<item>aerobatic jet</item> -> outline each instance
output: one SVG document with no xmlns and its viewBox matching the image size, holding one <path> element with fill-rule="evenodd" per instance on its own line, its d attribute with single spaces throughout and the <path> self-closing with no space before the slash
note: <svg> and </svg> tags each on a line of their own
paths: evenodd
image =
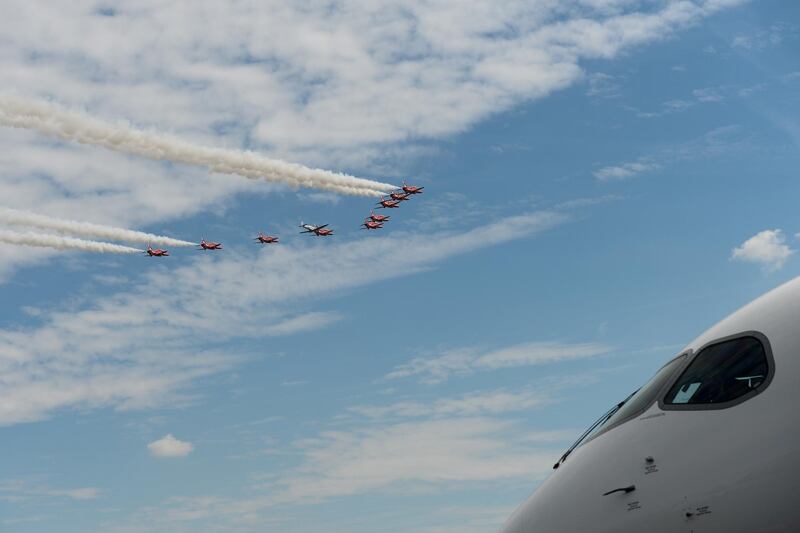
<svg viewBox="0 0 800 533">
<path fill-rule="evenodd" d="M 333 235 L 333 230 L 326 227 L 329 225 L 327 224 L 320 226 L 313 226 L 315 225 L 301 223 L 300 227 L 306 229 L 300 233 L 313 233 L 315 236 L 324 237 Z"/>
<path fill-rule="evenodd" d="M 167 250 L 159 249 L 153 249 L 149 245 L 148 248 L 144 253 L 148 254 L 151 257 L 164 257 L 169 256 L 169 252 Z"/>
<path fill-rule="evenodd" d="M 199 245 L 199 249 L 204 250 L 218 250 L 222 249 L 222 244 L 217 242 L 208 242 L 202 239 Z"/>
<path fill-rule="evenodd" d="M 262 244 L 274 244 L 278 243 L 278 237 L 269 235 L 265 235 L 262 233 L 260 231 L 258 237 L 254 239 L 256 241 Z"/>
<path fill-rule="evenodd" d="M 404 181 L 403 183 L 402 190 L 406 193 L 411 195 L 416 194 L 422 194 L 422 189 L 423 191 L 424 187 L 413 186 L 411 185 L 406 185 Z"/>
<path fill-rule="evenodd" d="M 376 222 L 367 218 L 362 224 L 362 229 L 372 230 L 381 229 L 383 228 L 383 223 L 381 222 Z"/>
<path fill-rule="evenodd" d="M 391 216 L 387 215 L 374 214 L 374 212 L 371 212 L 370 216 L 368 217 L 370 221 L 382 223 L 387 221 L 391 218 L 389 217 Z"/>
<path fill-rule="evenodd" d="M 400 200 L 389 200 L 383 199 L 377 204 L 375 204 L 381 206 L 378 208 L 399 208 Z"/>
<path fill-rule="evenodd" d="M 411 193 L 401 192 L 394 192 L 390 194 L 390 196 L 393 200 L 402 201 L 408 200 Z"/>
</svg>

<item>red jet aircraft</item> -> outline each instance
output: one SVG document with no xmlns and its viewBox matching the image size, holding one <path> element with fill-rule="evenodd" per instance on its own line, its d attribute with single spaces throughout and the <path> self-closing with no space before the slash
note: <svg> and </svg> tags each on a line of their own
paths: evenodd
<svg viewBox="0 0 800 533">
<path fill-rule="evenodd" d="M 148 254 L 151 257 L 164 257 L 169 256 L 169 252 L 167 250 L 159 249 L 153 249 L 149 245 L 148 248 L 144 253 Z"/>
<path fill-rule="evenodd" d="M 389 215 L 385 215 L 375 214 L 372 211 L 368 219 L 374 222 L 378 222 L 380 223 L 388 221 L 391 217 Z"/>
<path fill-rule="evenodd" d="M 362 224 L 362 229 L 372 230 L 381 229 L 383 228 L 383 224 L 380 222 L 376 222 L 367 218 Z"/>
<path fill-rule="evenodd" d="M 307 231 L 303 231 L 300 233 L 313 233 L 315 236 L 324 237 L 333 235 L 333 230 L 326 227 L 329 225 L 327 224 L 320 226 L 316 226 L 308 224 L 301 223 L 300 227 L 305 229 Z"/>
<path fill-rule="evenodd" d="M 274 244 L 278 243 L 278 237 L 269 235 L 265 235 L 262 233 L 260 231 L 258 237 L 254 240 L 263 244 Z"/>
<path fill-rule="evenodd" d="M 408 200 L 411 193 L 402 192 L 394 192 L 390 194 L 390 196 L 393 200 L 402 201 Z"/>
<path fill-rule="evenodd" d="M 383 199 L 377 204 L 375 204 L 381 206 L 378 208 L 399 208 L 400 200 L 389 200 Z"/>
<path fill-rule="evenodd" d="M 213 242 L 208 242 L 202 239 L 199 245 L 199 249 L 204 250 L 218 250 L 222 249 L 222 245 L 221 243 Z"/>
<path fill-rule="evenodd" d="M 424 187 L 422 187 L 407 185 L 403 182 L 402 190 L 406 193 L 409 194 L 422 194 L 422 189 L 424 189 Z"/>
</svg>

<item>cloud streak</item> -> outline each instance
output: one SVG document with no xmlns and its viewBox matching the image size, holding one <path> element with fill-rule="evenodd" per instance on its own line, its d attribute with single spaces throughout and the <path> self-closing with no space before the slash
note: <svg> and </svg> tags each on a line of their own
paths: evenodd
<svg viewBox="0 0 800 533">
<path fill-rule="evenodd" d="M 364 405 L 350 407 L 349 411 L 357 415 L 372 419 L 381 419 L 397 417 L 413 418 L 424 417 L 434 417 L 473 416 L 494 415 L 516 411 L 523 411 L 546 406 L 553 402 L 549 395 L 542 392 L 530 390 L 515 392 L 504 390 L 468 394 L 453 398 L 445 398 L 430 402 L 404 401 L 385 406 Z"/>
<path fill-rule="evenodd" d="M 612 181 L 629 179 L 643 173 L 657 169 L 660 166 L 646 160 L 641 160 L 630 162 L 615 166 L 606 166 L 593 173 L 600 181 Z"/>
<path fill-rule="evenodd" d="M 69 488 L 70 489 L 56 488 L 22 479 L 5 479 L 0 481 L 0 501 L 6 501 L 14 503 L 30 500 L 38 500 L 55 498 L 60 499 L 67 499 L 79 501 L 96 499 L 101 493 L 100 489 L 93 487 Z"/>
<path fill-rule="evenodd" d="M 0 387 L 5 401 L 0 404 L 0 425 L 40 419 L 59 408 L 92 408 L 104 406 L 122 409 L 150 407 L 182 401 L 184 392 L 197 380 L 232 367 L 240 361 L 235 354 L 225 353 L 216 347 L 230 339 L 258 339 L 273 335 L 287 335 L 327 326 L 339 318 L 339 314 L 314 311 L 296 312 L 310 301 L 387 279 L 410 275 L 454 255 L 534 235 L 568 221 L 568 216 L 557 212 L 541 211 L 510 217 L 461 233 L 402 234 L 325 246 L 283 247 L 244 255 L 204 256 L 170 270 L 150 272 L 130 288 L 102 298 L 83 301 L 66 308 L 42 313 L 39 327 L 0 330 Z M 169 298 L 142 297 L 142 295 L 169 294 Z M 366 261 L 374 266 L 367 272 L 362 267 Z"/>
<path fill-rule="evenodd" d="M 524 477 L 531 479 L 544 475 L 551 467 L 553 451 L 532 448 L 530 442 L 524 443 L 512 431 L 511 422 L 478 417 L 454 418 L 392 424 L 377 428 L 367 428 L 349 431 L 328 431 L 315 438 L 296 443 L 306 456 L 303 465 L 293 474 L 279 481 L 282 486 L 273 497 L 278 501 L 307 503 L 335 496 L 343 496 L 374 491 L 398 485 L 481 482 Z"/>
<path fill-rule="evenodd" d="M 399 366 L 386 375 L 387 380 L 416 377 L 422 382 L 428 384 L 437 384 L 447 380 L 452 376 L 464 376 L 480 371 L 539 365 L 569 360 L 583 359 L 607 354 L 612 349 L 606 345 L 593 343 L 569 344 L 553 342 L 531 342 L 486 352 L 482 352 L 472 348 L 456 349 L 435 357 L 418 357 L 405 364 Z"/>
<path fill-rule="evenodd" d="M 659 170 L 669 165 L 684 161 L 689 161 L 707 157 L 717 157 L 736 149 L 743 149 L 748 147 L 749 138 L 739 125 L 731 125 L 716 128 L 694 139 L 667 147 L 651 155 L 640 157 L 633 161 L 604 167 L 593 173 L 596 178 L 603 182 L 621 181 Z"/>
</svg>

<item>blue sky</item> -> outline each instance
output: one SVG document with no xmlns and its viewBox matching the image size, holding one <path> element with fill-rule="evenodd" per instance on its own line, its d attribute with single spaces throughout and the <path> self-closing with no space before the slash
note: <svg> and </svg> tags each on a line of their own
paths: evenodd
<svg viewBox="0 0 800 533">
<path fill-rule="evenodd" d="M 547 474 L 556 457 L 608 406 L 628 395 L 686 343 L 723 316 L 798 273 L 797 169 L 800 165 L 800 5 L 788 0 L 687 2 L 612 0 L 459 4 L 314 2 L 302 7 L 241 0 L 228 11 L 213 2 L 120 2 L 114 5 L 87 1 L 52 9 L 46 2 L 14 2 L 0 27 L 0 62 L 8 91 L 216 146 L 243 148 L 378 180 L 424 184 L 426 192 L 401 208 L 381 234 L 356 229 L 372 200 L 287 188 L 62 142 L 20 130 L 0 128 L 0 205 L 194 239 L 222 240 L 226 250 L 216 254 L 177 249 L 167 261 L 8 247 L 0 248 L 0 455 L 0 529 L 17 532 L 310 531 L 433 533 L 494 531 Z M 336 237 L 325 240 L 296 235 L 299 220 L 334 226 Z M 283 244 L 260 249 L 249 240 L 260 230 L 278 233 Z"/>
</svg>

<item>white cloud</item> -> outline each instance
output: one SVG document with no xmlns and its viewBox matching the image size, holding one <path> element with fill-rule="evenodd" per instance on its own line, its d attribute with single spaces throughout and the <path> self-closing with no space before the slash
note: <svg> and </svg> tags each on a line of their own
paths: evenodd
<svg viewBox="0 0 800 533">
<path fill-rule="evenodd" d="M 265 335 L 276 336 L 291 335 L 305 331 L 324 328 L 337 322 L 343 318 L 339 313 L 331 312 L 311 312 L 282 320 L 272 325 L 265 326 L 264 331 Z"/>
<path fill-rule="evenodd" d="M 780 22 L 751 33 L 737 35 L 731 42 L 732 47 L 750 51 L 761 51 L 782 45 L 787 41 L 791 41 L 796 39 L 798 35 L 798 27 L 787 23 Z"/>
<path fill-rule="evenodd" d="M 146 445 L 150 452 L 155 457 L 163 458 L 184 457 L 193 451 L 194 447 L 192 443 L 180 440 L 176 438 L 170 433 L 161 438 Z"/>
<path fill-rule="evenodd" d="M 640 118 L 648 118 L 646 119 L 656 118 L 681 112 L 693 107 L 697 104 L 699 100 L 691 100 L 681 99 L 673 99 L 662 102 L 658 111 L 638 111 L 636 116 Z M 631 108 L 632 110 L 636 110 L 636 108 Z"/>
<path fill-rule="evenodd" d="M 396 379 L 414 376 L 421 376 L 422 381 L 429 384 L 435 384 L 445 381 L 452 375 L 466 375 L 474 372 L 473 363 L 477 357 L 477 350 L 469 348 L 462 348 L 448 351 L 435 357 L 418 357 L 413 359 L 408 363 L 398 366 L 387 375 L 386 379 Z"/>
<path fill-rule="evenodd" d="M 736 149 L 746 149 L 749 145 L 749 138 L 744 135 L 744 130 L 735 124 L 716 128 L 709 131 L 697 138 L 665 148 L 651 155 L 640 157 L 635 161 L 606 167 L 594 172 L 595 177 L 602 181 L 611 181 L 629 179 L 646 172 L 651 172 L 677 162 L 694 160 L 699 158 L 716 157 Z"/>
<path fill-rule="evenodd" d="M 279 481 L 279 498 L 291 502 L 306 502 L 334 496 L 342 496 L 385 489 L 398 484 L 474 482 L 518 478 L 534 479 L 546 473 L 552 465 L 553 451 L 532 448 L 530 443 L 523 444 L 509 422 L 485 418 L 460 418 L 400 423 L 381 427 L 346 431 L 330 431 L 297 444 L 306 458 L 295 473 Z"/>
<path fill-rule="evenodd" d="M 100 489 L 93 487 L 88 487 L 65 489 L 53 488 L 47 485 L 30 480 L 18 479 L 6 479 L 0 481 L 0 501 L 5 501 L 15 503 L 30 500 L 36 500 L 44 498 L 64 498 L 72 500 L 90 500 L 98 498 L 101 493 Z"/>
<path fill-rule="evenodd" d="M 626 0 L 557 2 L 513 0 L 501 3 L 484 0 L 471 3 L 467 11 L 460 2 L 415 3 L 402 0 L 378 3 L 350 0 L 338 2 L 334 10 L 325 2 L 298 6 L 277 1 L 240 0 L 234 9 L 209 1 L 163 3 L 117 1 L 113 18 L 99 15 L 90 2 L 52 3 L 20 0 L 16 8 L 10 6 L 0 26 L 5 46 L 2 58 L 7 85 L 23 93 L 51 94 L 56 86 L 65 99 L 97 108 L 109 116 L 123 114 L 141 123 L 240 137 L 252 127 L 258 140 L 283 149 L 400 141 L 410 138 L 446 135 L 461 131 L 476 121 L 527 98 L 539 98 L 580 78 L 580 60 L 612 57 L 631 47 L 660 39 L 740 1 L 669 2 L 659 6 Z"/>
<path fill-rule="evenodd" d="M 47 517 L 44 515 L 35 515 L 31 516 L 26 516 L 15 518 L 2 519 L 2 523 L 8 526 L 18 526 L 21 524 L 28 524 L 42 521 Z"/>
<path fill-rule="evenodd" d="M 692 93 L 696 100 L 700 102 L 718 102 L 724 100 L 724 96 L 718 88 L 710 87 L 695 89 Z"/>
<path fill-rule="evenodd" d="M 781 229 L 775 229 L 773 230 L 764 230 L 747 240 L 741 245 L 733 249 L 731 259 L 759 264 L 768 271 L 773 271 L 782 268 L 786 261 L 795 251 L 786 244 L 785 237 Z"/>
<path fill-rule="evenodd" d="M 566 344 L 554 342 L 534 342 L 509 347 L 493 351 L 484 352 L 471 348 L 452 350 L 441 355 L 433 357 L 418 357 L 405 364 L 398 366 L 387 375 L 385 379 L 397 379 L 418 376 L 423 383 L 434 384 L 447 380 L 450 376 L 467 375 L 475 372 L 504 368 L 530 366 L 591 357 L 607 354 L 611 349 L 606 345 L 590 343 L 576 344 Z"/>
<path fill-rule="evenodd" d="M 629 107 L 630 110 L 635 111 L 637 116 L 641 118 L 657 118 L 685 111 L 698 105 L 722 102 L 733 97 L 748 98 L 768 87 L 769 83 L 759 83 L 751 85 L 730 84 L 694 89 L 691 94 L 691 98 L 684 99 L 680 98 L 672 99 L 661 103 L 659 111 L 640 111 L 634 107 Z"/>
<path fill-rule="evenodd" d="M 421 417 L 442 418 L 440 417 L 493 415 L 516 411 L 525 411 L 546 406 L 553 402 L 552 398 L 547 393 L 529 390 L 514 392 L 502 390 L 488 392 L 472 393 L 453 398 L 442 398 L 431 402 L 411 401 L 404 401 L 385 406 L 363 405 L 349 408 L 350 412 L 367 418 L 380 419 L 398 417 L 416 418 Z"/>
<path fill-rule="evenodd" d="M 474 363 L 474 367 L 490 369 L 529 366 L 570 360 L 587 358 L 607 354 L 611 349 L 606 345 L 590 343 L 578 344 L 569 344 L 536 342 L 509 347 L 484 354 L 477 358 Z"/>
<path fill-rule="evenodd" d="M 593 74 L 588 77 L 588 82 L 589 86 L 586 93 L 588 96 L 600 98 L 616 98 L 620 96 L 621 86 L 614 76 L 599 72 Z"/>
<path fill-rule="evenodd" d="M 758 83 L 753 85 L 742 87 L 737 90 L 737 94 L 739 97 L 746 98 L 765 90 L 770 86 L 766 83 Z"/>
<path fill-rule="evenodd" d="M 48 494 L 55 496 L 63 496 L 75 500 L 89 500 L 97 498 L 100 493 L 99 489 L 88 487 L 84 488 L 63 490 L 51 490 Z"/>
<path fill-rule="evenodd" d="M 643 173 L 660 168 L 656 164 L 642 160 L 630 162 L 615 166 L 610 166 L 604 167 L 594 172 L 595 177 L 602 181 L 608 181 L 623 180 L 631 178 Z"/>
</svg>

